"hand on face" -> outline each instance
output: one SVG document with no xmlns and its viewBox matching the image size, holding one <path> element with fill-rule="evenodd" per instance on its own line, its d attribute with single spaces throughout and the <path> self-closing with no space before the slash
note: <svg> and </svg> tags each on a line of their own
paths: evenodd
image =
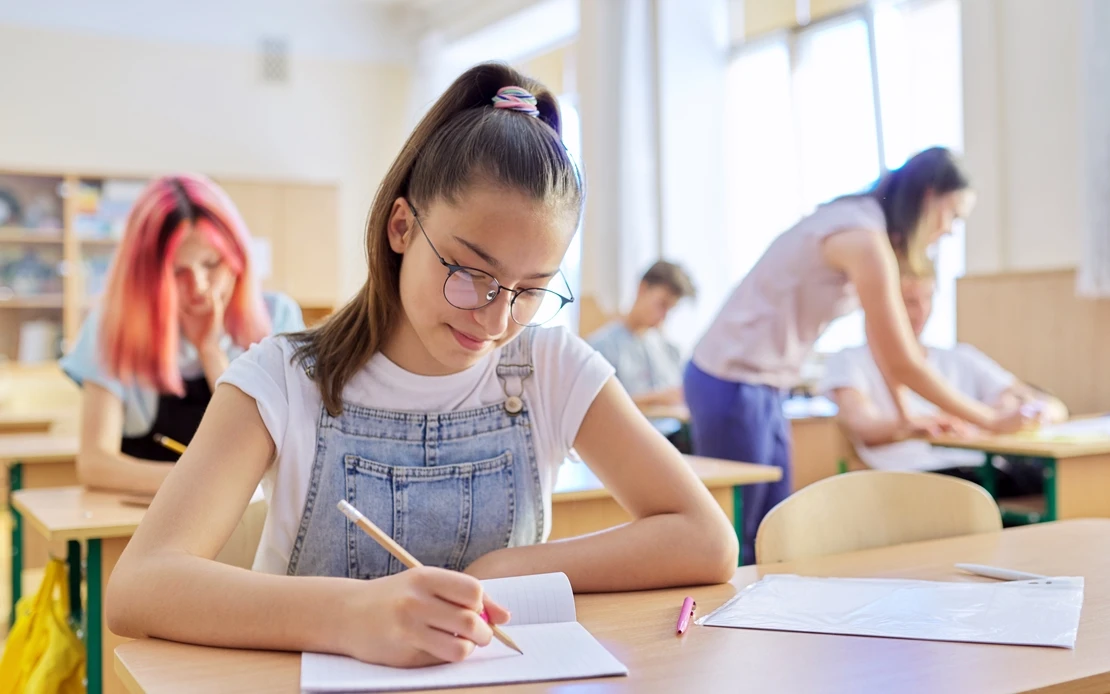
<svg viewBox="0 0 1110 694">
<path fill-rule="evenodd" d="M 197 231 L 189 231 L 178 248 L 174 260 L 174 271 L 178 296 L 179 320 L 182 336 L 200 350 L 217 346 L 224 332 L 224 320 L 227 306 L 235 286 L 235 278 L 219 251 Z"/>
</svg>

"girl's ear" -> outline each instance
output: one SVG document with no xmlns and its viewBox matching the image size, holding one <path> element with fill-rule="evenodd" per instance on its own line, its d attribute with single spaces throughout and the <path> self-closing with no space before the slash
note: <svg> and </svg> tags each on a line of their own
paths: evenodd
<svg viewBox="0 0 1110 694">
<path fill-rule="evenodd" d="M 403 254 L 407 248 L 412 231 L 415 225 L 409 205 L 405 198 L 399 197 L 394 201 L 387 225 L 387 232 L 390 245 L 393 251 L 399 254 Z"/>
</svg>

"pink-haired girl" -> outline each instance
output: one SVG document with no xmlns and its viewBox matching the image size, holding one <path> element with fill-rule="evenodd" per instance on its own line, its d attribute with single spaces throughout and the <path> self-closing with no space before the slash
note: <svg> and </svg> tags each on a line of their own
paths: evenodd
<svg viewBox="0 0 1110 694">
<path fill-rule="evenodd" d="M 131 211 L 101 305 L 86 319 L 73 349 L 61 362 L 62 369 L 83 389 L 80 446 L 76 465 L 81 483 L 93 487 L 154 494 L 172 467 L 161 463 L 176 460 L 177 455 L 154 441 L 157 434 L 188 444 L 199 425 L 216 382 L 233 358 L 271 333 L 303 329 L 300 307 L 283 294 L 263 294 L 253 273 L 248 250 L 249 234 L 233 203 L 215 183 L 201 176 L 178 175 L 159 178 L 146 187 Z"/>
</svg>

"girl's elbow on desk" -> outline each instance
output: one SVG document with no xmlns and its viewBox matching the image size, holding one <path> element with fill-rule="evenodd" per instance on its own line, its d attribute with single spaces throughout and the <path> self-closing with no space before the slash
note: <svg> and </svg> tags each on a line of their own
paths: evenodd
<svg viewBox="0 0 1110 694">
<path fill-rule="evenodd" d="M 110 576 L 105 595 L 104 613 L 107 627 L 113 633 L 126 638 L 143 638 L 147 636 L 141 623 L 145 612 L 142 606 L 147 602 L 143 599 L 146 592 L 150 590 L 149 582 L 144 589 L 142 578 L 138 576 L 133 562 L 129 561 L 126 557 L 122 557 L 120 562 Z"/>
<path fill-rule="evenodd" d="M 699 534 L 701 541 L 697 543 L 701 554 L 699 573 L 704 573 L 704 584 L 726 583 L 732 578 L 738 564 L 739 554 L 739 542 L 734 530 L 722 512 L 717 512 L 708 518 L 698 521 L 697 526 L 702 529 Z"/>
</svg>

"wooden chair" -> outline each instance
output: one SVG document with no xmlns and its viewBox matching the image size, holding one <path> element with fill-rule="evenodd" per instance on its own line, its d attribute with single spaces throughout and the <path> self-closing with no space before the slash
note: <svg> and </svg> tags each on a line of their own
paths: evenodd
<svg viewBox="0 0 1110 694">
<path fill-rule="evenodd" d="M 246 569 L 252 568 L 256 552 L 259 545 L 264 524 L 268 509 L 268 505 L 264 498 L 258 498 L 251 501 L 238 525 L 216 558 L 218 562 Z"/>
<path fill-rule="evenodd" d="M 824 556 L 898 544 L 972 534 L 1001 531 L 1002 525 L 999 510 L 993 499 L 982 487 L 954 477 L 928 473 L 867 470 L 841 474 L 816 482 L 797 492 L 773 508 L 759 526 L 756 539 L 756 562 L 762 564 Z"/>
</svg>

